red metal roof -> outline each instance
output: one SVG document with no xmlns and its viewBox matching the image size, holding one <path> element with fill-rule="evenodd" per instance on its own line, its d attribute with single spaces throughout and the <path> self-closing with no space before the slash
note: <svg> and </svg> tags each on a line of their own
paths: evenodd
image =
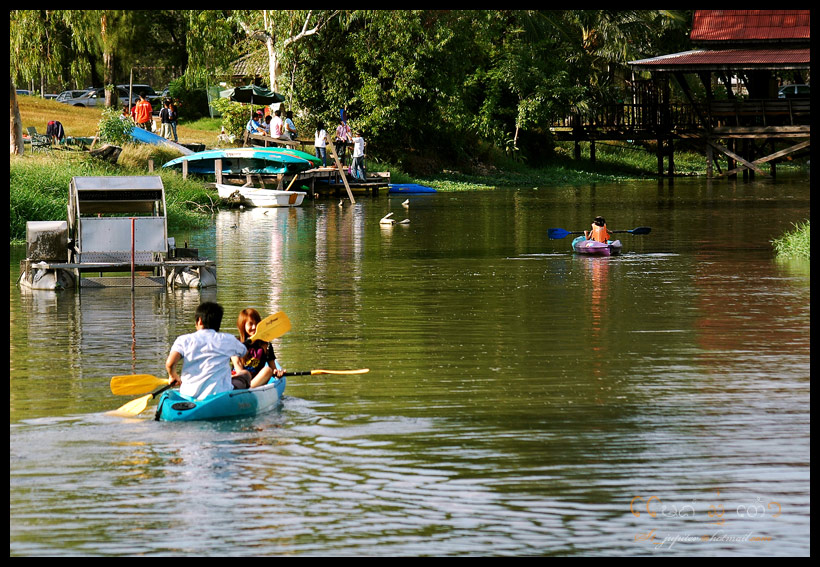
<svg viewBox="0 0 820 567">
<path fill-rule="evenodd" d="M 810 37 L 810 10 L 696 10 L 693 20 L 693 25 L 690 38 L 693 42 L 730 41 L 757 41 L 798 40 L 808 41 Z"/>
<path fill-rule="evenodd" d="M 720 67 L 734 68 L 781 69 L 791 68 L 800 69 L 810 68 L 810 48 L 804 49 L 738 49 L 716 50 L 698 50 L 661 56 L 653 58 L 630 62 L 630 64 L 647 69 L 659 70 L 664 69 L 672 69 L 697 68 L 706 69 Z"/>
</svg>

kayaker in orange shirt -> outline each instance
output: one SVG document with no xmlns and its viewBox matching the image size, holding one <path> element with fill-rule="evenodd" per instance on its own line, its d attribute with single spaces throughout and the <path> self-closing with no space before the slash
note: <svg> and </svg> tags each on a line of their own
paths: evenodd
<svg viewBox="0 0 820 567">
<path fill-rule="evenodd" d="M 585 239 L 588 240 L 592 240 L 604 243 L 607 243 L 611 237 L 611 233 L 607 230 L 605 219 L 601 216 L 597 216 L 592 223 L 590 231 L 584 231 Z"/>
</svg>

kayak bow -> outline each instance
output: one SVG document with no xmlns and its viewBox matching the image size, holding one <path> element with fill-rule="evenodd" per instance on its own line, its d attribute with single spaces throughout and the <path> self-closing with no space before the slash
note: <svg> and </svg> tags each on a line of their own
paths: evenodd
<svg viewBox="0 0 820 567">
<path fill-rule="evenodd" d="M 620 254 L 622 246 L 620 240 L 610 241 L 604 243 L 592 240 L 586 240 L 583 236 L 579 236 L 572 241 L 572 247 L 575 252 L 579 254 L 606 256 L 612 256 Z"/>
</svg>

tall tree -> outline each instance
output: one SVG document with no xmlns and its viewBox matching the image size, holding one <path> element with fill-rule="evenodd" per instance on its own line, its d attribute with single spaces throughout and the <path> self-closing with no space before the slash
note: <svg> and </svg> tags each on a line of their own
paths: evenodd
<svg viewBox="0 0 820 567">
<path fill-rule="evenodd" d="M 10 10 L 10 68 L 12 80 L 18 84 L 39 81 L 41 77 L 51 77 L 59 74 L 64 58 L 65 45 L 59 39 L 59 31 L 62 25 L 62 20 L 59 13 L 52 10 Z"/>
<path fill-rule="evenodd" d="M 16 94 L 16 89 L 13 81 L 10 76 L 10 155 L 22 155 L 24 150 L 22 124 Z"/>
<path fill-rule="evenodd" d="M 282 53 L 291 45 L 307 37 L 315 35 L 339 11 L 320 11 L 316 13 L 312 10 L 303 11 L 291 10 L 286 11 L 278 10 L 262 10 L 262 28 L 257 27 L 254 22 L 258 21 L 256 11 L 250 11 L 246 13 L 236 13 L 234 17 L 249 39 L 255 39 L 263 42 L 267 53 L 269 72 L 269 88 L 275 92 L 279 90 L 279 77 L 281 73 L 281 63 Z"/>
</svg>

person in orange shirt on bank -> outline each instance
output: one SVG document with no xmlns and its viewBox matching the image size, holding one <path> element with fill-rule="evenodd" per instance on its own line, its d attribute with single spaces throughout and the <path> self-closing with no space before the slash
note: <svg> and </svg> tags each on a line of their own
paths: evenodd
<svg viewBox="0 0 820 567">
<path fill-rule="evenodd" d="M 151 104 L 147 99 L 144 92 L 139 92 L 139 100 L 136 105 L 135 110 L 134 119 L 136 126 L 149 131 L 151 130 L 150 124 L 152 120 L 152 114 L 153 110 Z"/>
<path fill-rule="evenodd" d="M 605 218 L 601 216 L 597 216 L 593 221 L 590 231 L 584 231 L 585 240 L 592 240 L 605 243 L 611 238 L 611 233 L 607 230 Z"/>
</svg>

